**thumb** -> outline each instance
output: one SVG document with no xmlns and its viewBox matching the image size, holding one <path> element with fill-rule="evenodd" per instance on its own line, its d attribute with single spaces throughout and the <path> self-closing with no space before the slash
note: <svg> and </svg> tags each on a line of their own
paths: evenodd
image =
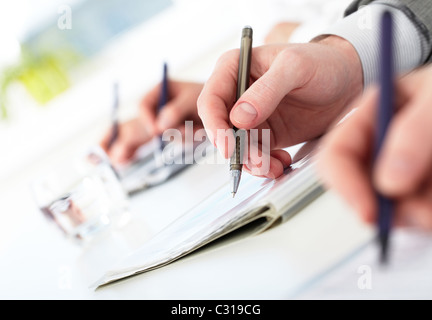
<svg viewBox="0 0 432 320">
<path fill-rule="evenodd" d="M 183 103 L 177 99 L 176 99 L 167 103 L 159 113 L 157 117 L 157 130 L 161 133 L 166 130 L 177 127 L 181 122 L 185 120 L 187 116 L 189 111 Z"/>
<path fill-rule="evenodd" d="M 269 69 L 245 91 L 243 95 L 238 100 L 234 106 L 230 114 L 230 121 L 237 127 L 243 129 L 250 129 L 256 127 L 267 119 L 276 109 L 284 97 L 290 92 L 303 84 L 305 76 L 305 68 L 303 63 L 303 68 L 301 67 L 302 63 L 295 58 L 297 55 L 288 52 L 287 54 L 280 54 L 274 61 Z"/>
</svg>

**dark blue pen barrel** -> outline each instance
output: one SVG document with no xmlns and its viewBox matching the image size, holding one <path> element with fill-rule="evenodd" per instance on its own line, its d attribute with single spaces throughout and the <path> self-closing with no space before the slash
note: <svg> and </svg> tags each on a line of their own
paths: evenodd
<svg viewBox="0 0 432 320">
<path fill-rule="evenodd" d="M 167 73 L 168 73 L 167 63 L 164 63 L 163 68 L 163 73 L 161 87 L 161 92 L 160 99 L 157 112 L 159 113 L 161 109 L 165 106 L 168 101 L 168 77 Z"/>
<path fill-rule="evenodd" d="M 119 86 L 117 81 L 113 85 L 113 96 L 112 117 L 112 124 L 111 135 L 107 145 L 108 151 L 112 146 L 117 139 L 119 134 L 119 122 L 118 118 L 119 108 Z"/>
<path fill-rule="evenodd" d="M 394 112 L 394 98 L 395 94 L 394 83 L 393 38 L 393 20 L 390 12 L 384 12 L 381 21 L 381 56 L 380 63 L 380 94 L 379 107 L 377 111 L 377 124 L 376 141 L 374 157 L 377 158 L 384 142 L 387 130 Z M 381 246 L 381 261 L 385 262 L 387 258 L 388 245 L 391 228 L 394 205 L 392 200 L 383 196 L 378 193 L 377 198 L 379 211 L 377 224 L 378 224 L 379 239 Z"/>
<path fill-rule="evenodd" d="M 157 110 L 158 115 L 163 108 L 168 102 L 169 98 L 168 87 L 168 70 L 167 63 L 164 63 L 163 68 L 163 73 L 162 78 L 161 89 L 160 98 Z M 162 134 L 159 138 L 160 142 L 160 147 L 161 151 L 165 146 L 165 144 L 162 138 Z"/>
</svg>

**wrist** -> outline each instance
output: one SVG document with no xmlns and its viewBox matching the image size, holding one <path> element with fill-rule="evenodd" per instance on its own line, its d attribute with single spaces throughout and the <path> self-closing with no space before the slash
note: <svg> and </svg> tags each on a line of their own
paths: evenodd
<svg viewBox="0 0 432 320">
<path fill-rule="evenodd" d="M 376 1 L 341 19 L 327 29 L 322 32 L 326 35 L 338 36 L 349 41 L 357 52 L 360 59 L 363 72 L 363 76 L 364 88 L 375 83 L 379 82 L 379 65 L 381 34 L 380 24 L 383 12 L 391 12 L 394 21 L 393 40 L 394 45 L 393 52 L 395 58 L 394 69 L 395 74 L 403 74 L 411 71 L 426 61 L 430 53 L 430 47 L 424 37 L 420 27 L 413 17 L 409 17 L 408 13 L 399 6 L 382 3 Z"/>
<path fill-rule="evenodd" d="M 316 38 L 311 41 L 317 43 L 324 45 L 330 46 L 335 52 L 336 56 L 340 59 L 340 63 L 344 64 L 345 68 L 347 72 L 347 77 L 349 81 L 349 87 L 352 94 L 352 100 L 360 94 L 361 94 L 364 88 L 363 70 L 361 61 L 359 56 L 354 46 L 350 42 L 343 38 L 338 36 L 332 35 L 324 35 Z"/>
</svg>

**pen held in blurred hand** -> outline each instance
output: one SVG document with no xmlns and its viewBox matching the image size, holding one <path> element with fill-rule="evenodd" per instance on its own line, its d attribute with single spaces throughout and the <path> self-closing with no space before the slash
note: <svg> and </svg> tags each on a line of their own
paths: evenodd
<svg viewBox="0 0 432 320">
<path fill-rule="evenodd" d="M 381 23 L 381 43 L 380 72 L 380 96 L 377 119 L 376 145 L 375 148 L 375 159 L 377 158 L 384 142 L 385 136 L 394 111 L 394 94 L 395 94 L 393 74 L 393 20 L 390 12 L 383 12 Z M 377 193 L 378 211 L 378 217 L 377 221 L 378 227 L 378 239 L 380 246 L 380 263 L 387 263 L 388 259 L 389 241 L 393 216 L 393 201 Z"/>
<path fill-rule="evenodd" d="M 236 101 L 241 97 L 241 95 L 249 88 L 252 47 L 253 29 L 249 26 L 245 26 L 242 30 L 239 63 L 238 72 Z M 230 160 L 230 169 L 231 189 L 232 197 L 234 198 L 238 190 L 242 173 L 243 161 L 242 157 L 243 153 L 243 149 L 241 135 L 245 131 L 237 133 L 239 130 L 234 126 L 234 131 L 236 132 L 235 141 L 235 147 L 234 152 Z"/>
<path fill-rule="evenodd" d="M 119 110 L 119 91 L 118 84 L 116 81 L 113 86 L 113 96 L 112 117 L 112 126 L 110 139 L 108 143 L 107 149 L 109 150 L 117 139 L 119 134 L 119 121 L 118 116 Z"/>
<path fill-rule="evenodd" d="M 161 87 L 161 91 L 159 103 L 157 110 L 157 116 L 163 108 L 168 102 L 169 97 L 168 90 L 168 69 L 166 61 L 163 66 L 163 73 Z M 164 149 L 165 144 L 162 138 L 162 136 L 160 136 L 160 150 Z"/>
</svg>

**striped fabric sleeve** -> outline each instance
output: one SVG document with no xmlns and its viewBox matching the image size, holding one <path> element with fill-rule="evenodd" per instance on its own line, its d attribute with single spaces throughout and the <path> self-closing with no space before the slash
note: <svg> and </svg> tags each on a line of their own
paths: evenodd
<svg viewBox="0 0 432 320">
<path fill-rule="evenodd" d="M 356 50 L 362 64 L 364 84 L 364 88 L 377 81 L 379 68 L 378 63 L 379 52 L 380 20 L 382 13 L 386 10 L 390 11 L 393 15 L 394 19 L 395 66 L 397 74 L 402 74 L 410 71 L 423 64 L 429 54 L 425 48 L 422 35 L 409 17 L 401 10 L 393 6 L 378 2 L 374 2 L 345 17 L 326 30 L 323 34 L 328 35 L 335 35 L 343 38 L 350 42 Z"/>
</svg>

